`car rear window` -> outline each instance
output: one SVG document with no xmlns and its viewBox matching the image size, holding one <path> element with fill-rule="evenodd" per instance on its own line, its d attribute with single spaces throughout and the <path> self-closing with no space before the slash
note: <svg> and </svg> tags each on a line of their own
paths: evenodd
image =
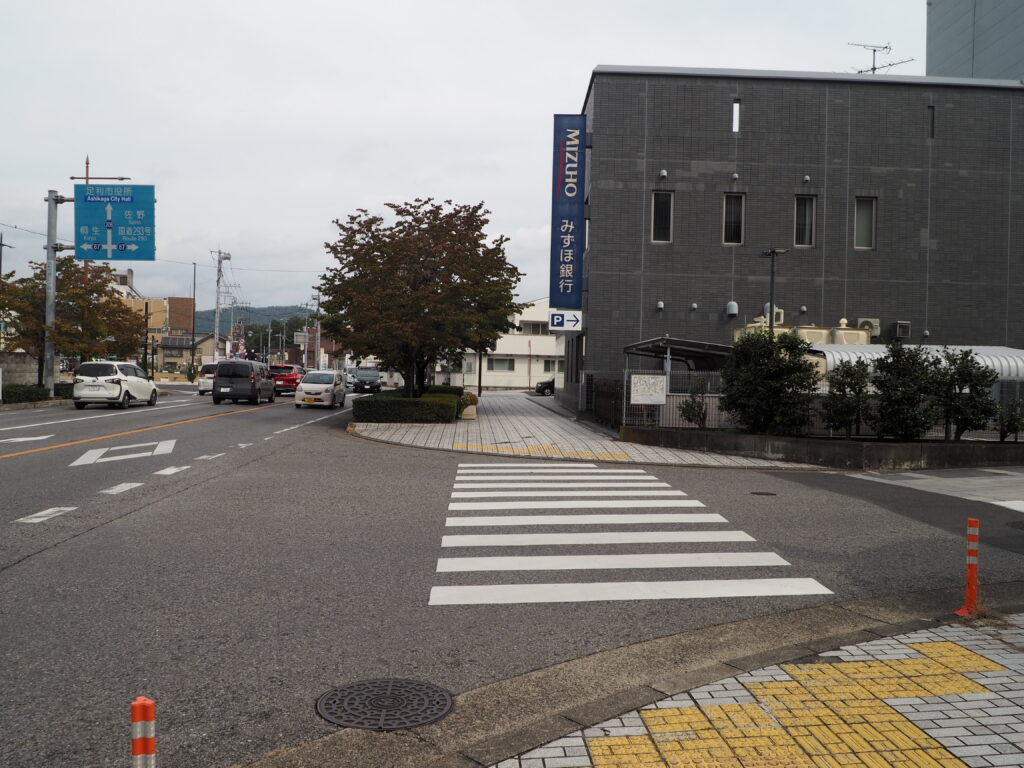
<svg viewBox="0 0 1024 768">
<path fill-rule="evenodd" d="M 290 375 L 295 373 L 295 369 L 291 366 L 270 366 L 270 370 L 273 375 Z"/>
<path fill-rule="evenodd" d="M 84 363 L 79 368 L 77 372 L 79 376 L 89 376 L 93 377 L 112 376 L 118 374 L 115 365 L 107 363 Z"/>
<path fill-rule="evenodd" d="M 379 372 L 375 369 L 358 369 L 355 374 L 357 378 L 379 378 Z"/>
<path fill-rule="evenodd" d="M 320 384 L 331 384 L 334 380 L 333 374 L 327 373 L 309 373 L 302 379 L 303 383 Z"/>
<path fill-rule="evenodd" d="M 219 363 L 216 372 L 216 376 L 223 378 L 250 378 L 253 372 L 250 366 L 240 363 L 232 363 Z"/>
<path fill-rule="evenodd" d="M 216 364 L 204 364 L 200 370 L 200 375 L 207 375 L 214 374 L 216 370 Z"/>
</svg>

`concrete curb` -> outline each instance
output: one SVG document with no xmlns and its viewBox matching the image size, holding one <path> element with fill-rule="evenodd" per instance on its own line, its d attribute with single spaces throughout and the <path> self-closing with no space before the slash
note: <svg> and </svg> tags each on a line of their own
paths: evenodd
<svg viewBox="0 0 1024 768">
<path fill-rule="evenodd" d="M 15 411 L 62 406 L 69 406 L 73 403 L 71 399 L 56 399 L 42 401 L 19 403 L 12 403 L 0 405 L 0 412 Z"/>
<path fill-rule="evenodd" d="M 950 612 L 963 601 L 961 587 L 833 603 L 694 630 L 601 652 L 455 695 L 455 707 L 447 717 L 421 728 L 383 733 L 348 728 L 296 747 L 280 749 L 245 765 L 251 768 L 307 768 L 329 765 L 333 768 L 363 768 L 370 765 L 394 768 L 481 768 L 525 752 L 572 732 L 679 693 L 764 666 L 807 658 L 838 647 L 962 621 Z M 985 585 L 985 609 L 1007 613 L 1024 611 L 1024 581 Z"/>
</svg>

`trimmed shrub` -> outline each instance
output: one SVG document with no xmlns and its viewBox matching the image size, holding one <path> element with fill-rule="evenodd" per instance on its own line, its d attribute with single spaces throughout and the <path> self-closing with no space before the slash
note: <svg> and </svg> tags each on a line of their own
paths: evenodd
<svg viewBox="0 0 1024 768">
<path fill-rule="evenodd" d="M 471 405 L 478 405 L 479 401 L 479 397 L 473 393 L 464 393 L 460 398 L 460 402 L 463 407 Z"/>
<path fill-rule="evenodd" d="M 48 391 L 45 387 L 34 385 L 5 385 L 3 388 L 3 403 L 18 403 L 44 401 L 49 399 L 49 395 Z"/>
<path fill-rule="evenodd" d="M 425 394 L 450 394 L 458 396 L 462 396 L 464 392 L 464 387 L 448 385 L 431 385 L 426 388 Z"/>
<path fill-rule="evenodd" d="M 70 399 L 73 394 L 73 383 L 54 383 L 54 397 L 61 399 Z"/>
<path fill-rule="evenodd" d="M 357 422 L 376 422 L 385 423 L 402 422 L 425 423 L 447 423 L 456 421 L 458 410 L 458 398 L 453 395 L 443 394 L 429 394 L 419 398 L 404 398 L 382 393 L 356 399 L 353 403 L 353 419 Z"/>
</svg>

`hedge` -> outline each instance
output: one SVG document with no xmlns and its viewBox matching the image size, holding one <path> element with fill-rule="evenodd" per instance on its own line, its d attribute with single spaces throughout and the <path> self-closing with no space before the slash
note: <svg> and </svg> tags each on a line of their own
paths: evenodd
<svg viewBox="0 0 1024 768">
<path fill-rule="evenodd" d="M 443 423 L 454 422 L 457 417 L 459 406 L 457 397 L 449 394 L 429 394 L 419 398 L 405 398 L 376 394 L 355 399 L 353 403 L 353 419 L 357 422 L 392 422 Z"/>
<path fill-rule="evenodd" d="M 464 387 L 448 385 L 431 385 L 426 388 L 426 394 L 450 394 L 460 396 L 464 393 Z"/>
<path fill-rule="evenodd" d="M 46 387 L 34 385 L 5 385 L 3 389 L 3 395 L 2 402 L 6 404 L 45 401 L 50 399 Z M 54 383 L 54 399 L 70 399 L 72 395 L 73 384 L 69 383 Z"/>
</svg>

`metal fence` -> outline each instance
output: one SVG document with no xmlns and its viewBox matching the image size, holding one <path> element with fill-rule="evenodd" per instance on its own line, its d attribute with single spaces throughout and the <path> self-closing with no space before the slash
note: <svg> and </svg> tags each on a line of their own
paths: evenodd
<svg viewBox="0 0 1024 768">
<path fill-rule="evenodd" d="M 632 375 L 665 375 L 663 370 L 627 370 L 614 372 L 582 372 L 574 403 L 566 403 L 581 412 L 589 412 L 595 420 L 613 427 L 626 426 L 641 426 L 686 429 L 699 428 L 699 424 L 684 417 L 679 407 L 692 397 L 705 409 L 704 429 L 736 428 L 740 426 L 720 407 L 721 393 L 721 376 L 719 372 L 673 371 L 668 375 L 666 401 L 663 405 L 631 404 Z M 829 388 L 826 378 L 820 384 L 810 402 L 810 420 L 805 434 L 816 436 L 831 436 L 835 433 L 825 425 L 822 415 L 822 402 Z M 993 389 L 993 397 L 1003 406 L 1024 396 L 1024 381 L 1009 380 L 998 382 Z M 993 419 L 985 429 L 967 432 L 966 439 L 999 440 L 999 424 Z M 939 422 L 925 434 L 925 439 L 943 439 L 945 432 L 944 424 Z M 876 433 L 866 424 L 861 424 L 856 434 L 862 437 L 872 437 Z"/>
</svg>

